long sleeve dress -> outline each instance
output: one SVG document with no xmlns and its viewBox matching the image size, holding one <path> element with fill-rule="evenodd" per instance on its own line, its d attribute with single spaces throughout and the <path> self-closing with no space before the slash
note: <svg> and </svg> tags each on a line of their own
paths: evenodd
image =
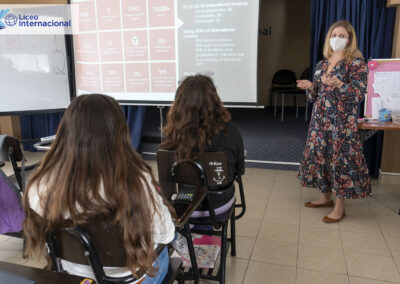
<svg viewBox="0 0 400 284">
<path fill-rule="evenodd" d="M 299 168 L 298 177 L 302 186 L 318 188 L 323 193 L 331 193 L 338 197 L 349 199 L 365 197 L 371 195 L 370 179 L 365 159 L 362 152 L 362 146 L 357 126 L 357 120 L 359 104 L 364 98 L 367 86 L 368 68 L 363 60 L 355 57 L 351 62 L 339 61 L 328 76 L 335 76 L 344 83 L 340 88 L 327 86 L 321 82 L 321 78 L 327 69 L 329 64 L 328 60 L 323 60 L 317 63 L 313 79 L 314 89 L 307 91 L 308 100 L 314 103 L 304 155 Z"/>
</svg>

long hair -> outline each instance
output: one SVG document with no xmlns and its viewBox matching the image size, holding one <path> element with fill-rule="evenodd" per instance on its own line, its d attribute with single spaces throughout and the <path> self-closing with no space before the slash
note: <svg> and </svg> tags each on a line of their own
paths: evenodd
<svg viewBox="0 0 400 284">
<path fill-rule="evenodd" d="M 203 151 L 205 147 L 211 144 L 211 140 L 214 136 L 225 128 L 224 123 L 231 121 L 231 116 L 222 104 L 217 92 L 216 88 L 211 78 L 203 75 L 196 75 L 187 77 L 179 86 L 176 92 L 175 100 L 168 113 L 166 126 L 163 129 L 164 140 L 159 147 L 165 149 L 175 149 L 179 160 L 189 160 L 195 158 L 196 153 Z"/>
<path fill-rule="evenodd" d="M 54 141 L 51 148 L 44 157 L 39 168 L 33 175 L 28 185 L 24 198 L 24 204 L 26 212 L 26 218 L 24 222 L 24 231 L 26 238 L 26 255 L 33 255 L 44 248 L 44 235 L 47 230 L 62 226 L 67 218 L 74 224 L 84 224 L 92 217 L 103 214 L 112 214 L 115 223 L 120 224 L 123 234 L 123 245 L 125 249 L 127 258 L 127 266 L 137 278 L 147 272 L 153 273 L 152 264 L 155 258 L 154 247 L 151 230 L 153 213 L 150 209 L 150 205 L 156 208 L 155 201 L 145 175 L 151 176 L 151 182 L 155 186 L 154 178 L 149 167 L 131 147 L 128 129 L 125 118 L 118 103 L 109 96 L 93 94 L 79 96 L 72 101 L 61 121 Z M 28 192 L 34 188 L 46 188 L 43 194 L 39 194 L 40 202 L 43 213 L 40 218 L 29 207 Z"/>
<path fill-rule="evenodd" d="M 324 57 L 328 59 L 332 54 L 332 49 L 330 45 L 330 40 L 332 32 L 335 28 L 339 27 L 343 27 L 347 32 L 349 36 L 347 44 L 344 50 L 344 58 L 346 62 L 350 62 L 355 58 L 363 58 L 362 52 L 358 49 L 356 35 L 353 27 L 349 21 L 345 20 L 341 20 L 332 24 L 327 33 L 324 45 L 323 52 Z"/>
</svg>

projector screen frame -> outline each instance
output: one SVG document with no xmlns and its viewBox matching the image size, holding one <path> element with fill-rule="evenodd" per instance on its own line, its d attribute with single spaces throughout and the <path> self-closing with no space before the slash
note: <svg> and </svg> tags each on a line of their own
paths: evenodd
<svg viewBox="0 0 400 284">
<path fill-rule="evenodd" d="M 257 35 L 256 40 L 256 44 L 257 48 L 256 53 L 257 60 L 256 61 L 256 80 L 255 78 L 256 86 L 256 102 L 222 102 L 224 106 L 228 107 L 230 106 L 235 107 L 239 107 L 243 106 L 244 108 L 249 107 L 260 107 L 259 100 L 258 72 L 259 68 L 259 59 L 258 61 L 259 53 L 259 39 L 258 32 L 260 21 L 261 0 L 257 0 L 258 2 L 258 11 L 257 20 L 258 24 L 255 32 Z M 116 100 L 121 105 L 149 106 L 171 106 L 174 101 L 167 101 L 145 100 Z M 75 72 L 71 78 L 73 80 L 74 92 L 72 95 L 71 100 L 77 96 L 77 92 Z M 71 50 L 73 56 L 74 53 L 73 36 L 71 36 Z M 72 56 L 72 64 L 75 70 L 75 61 Z M 107 92 L 98 92 L 101 94 L 107 95 Z M 71 4 L 71 0 L 68 0 L 68 4 Z"/>
</svg>

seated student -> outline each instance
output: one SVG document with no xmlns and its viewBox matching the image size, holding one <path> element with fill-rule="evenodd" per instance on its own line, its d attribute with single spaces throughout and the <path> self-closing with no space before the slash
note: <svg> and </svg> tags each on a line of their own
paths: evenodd
<svg viewBox="0 0 400 284">
<path fill-rule="evenodd" d="M 176 150 L 178 160 L 193 160 L 199 152 L 208 151 L 221 151 L 225 153 L 227 157 L 227 178 L 229 182 L 233 180 L 235 175 L 241 175 L 244 171 L 244 149 L 241 135 L 236 127 L 230 122 L 231 116 L 221 102 L 213 82 L 211 78 L 203 75 L 188 76 L 179 86 L 176 93 L 175 100 L 169 111 L 167 118 L 167 123 L 163 130 L 163 135 L 164 139 L 160 146 L 161 149 L 171 149 Z M 213 197 L 213 201 L 217 209 L 215 213 L 220 214 L 230 208 L 234 201 L 234 185 L 231 190 L 224 194 Z M 191 217 L 198 217 L 209 216 L 209 211 L 203 206 L 197 211 Z"/>
<path fill-rule="evenodd" d="M 26 238 L 26 253 L 30 255 L 45 248 L 44 232 L 56 227 L 68 220 L 75 224 L 83 224 L 91 217 L 111 213 L 116 223 L 121 225 L 127 259 L 127 267 L 105 267 L 105 273 L 110 276 L 119 277 L 128 275 L 132 273 L 144 283 L 161 283 L 168 270 L 169 258 L 166 248 L 156 260 L 155 249 L 157 244 L 165 244 L 173 241 L 175 229 L 168 206 L 157 190 L 155 181 L 150 168 L 132 148 L 125 118 L 118 103 L 108 96 L 94 94 L 79 96 L 73 100 L 64 115 L 51 148 L 44 157 L 40 167 L 31 178 L 24 197 L 24 205 L 27 213 L 24 225 L 24 231 Z M 93 278 L 91 267 L 62 260 L 62 266 L 68 273 Z"/>
</svg>

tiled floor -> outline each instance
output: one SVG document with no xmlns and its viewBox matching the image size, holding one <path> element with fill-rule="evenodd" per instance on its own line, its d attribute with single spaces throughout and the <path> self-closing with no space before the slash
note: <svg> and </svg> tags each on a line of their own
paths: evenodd
<svg viewBox="0 0 400 284">
<path fill-rule="evenodd" d="M 318 197 L 318 193 L 314 189 L 301 188 L 297 181 L 295 172 L 258 169 L 247 169 L 244 182 L 247 205 L 246 215 L 237 222 L 237 257 L 228 257 L 227 266 L 227 283 L 232 284 L 240 283 L 307 284 L 313 283 L 356 284 L 400 283 L 400 217 L 397 213 L 400 207 L 400 177 L 391 177 L 373 181 L 373 197 L 365 199 L 346 201 L 347 217 L 338 224 L 326 224 L 321 221 L 322 217 L 329 212 L 329 208 L 304 208 L 303 203 Z M 0 235 L 0 260 L 40 267 L 44 265 L 43 261 L 22 259 L 22 240 Z M 148 163 L 155 169 L 155 162 Z"/>
</svg>

